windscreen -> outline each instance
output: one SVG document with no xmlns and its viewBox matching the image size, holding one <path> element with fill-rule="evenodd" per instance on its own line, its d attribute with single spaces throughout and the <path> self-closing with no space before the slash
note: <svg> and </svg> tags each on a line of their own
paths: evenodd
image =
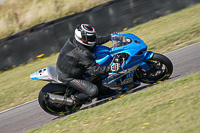
<svg viewBox="0 0 200 133">
<path fill-rule="evenodd" d="M 130 39 L 122 35 L 118 34 L 114 34 L 111 36 L 113 48 L 120 47 L 126 45 L 130 42 Z"/>
</svg>

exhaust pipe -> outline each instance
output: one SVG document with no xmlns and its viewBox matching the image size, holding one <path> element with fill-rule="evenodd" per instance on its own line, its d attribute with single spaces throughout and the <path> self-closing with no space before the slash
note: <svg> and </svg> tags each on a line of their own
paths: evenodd
<svg viewBox="0 0 200 133">
<path fill-rule="evenodd" d="M 48 101 L 53 102 L 51 103 L 55 103 L 67 105 L 71 106 L 73 104 L 73 100 L 70 98 L 66 98 L 63 96 L 52 94 L 48 93 L 47 95 L 48 97 Z"/>
</svg>

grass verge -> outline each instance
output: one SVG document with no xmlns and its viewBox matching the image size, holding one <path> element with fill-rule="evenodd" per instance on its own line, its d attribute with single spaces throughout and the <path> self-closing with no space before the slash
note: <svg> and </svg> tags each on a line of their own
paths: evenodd
<svg viewBox="0 0 200 133">
<path fill-rule="evenodd" d="M 0 3 L 0 38 L 6 37 L 7 36 L 21 31 L 29 28 L 38 24 L 49 21 L 59 18 L 71 15 L 75 13 L 81 12 L 83 11 L 102 4 L 107 2 L 110 0 L 22 0 L 4 0 L 6 1 Z"/>
<path fill-rule="evenodd" d="M 123 32 L 125 33 L 129 32 L 135 34 L 143 39 L 148 45 L 149 50 L 151 50 L 155 52 L 164 53 L 180 48 L 193 43 L 196 41 L 200 41 L 199 34 L 200 36 L 200 21 L 199 17 L 200 11 L 200 4 L 197 5 L 169 15 L 149 22 Z M 52 56 L 44 58 L 28 64 L 0 73 L 0 111 L 4 110 L 9 108 L 34 99 L 38 96 L 39 90 L 47 83 L 42 81 L 36 81 L 29 79 L 29 75 L 34 72 L 44 67 L 51 65 L 55 66 L 57 58 L 57 54 L 53 54 Z M 109 43 L 106 45 L 110 45 Z"/>
<path fill-rule="evenodd" d="M 183 10 L 169 15 L 164 17 L 161 17 L 157 19 L 150 21 L 147 23 L 128 30 L 122 33 L 133 33 L 138 36 L 142 38 L 148 45 L 148 50 L 153 50 L 151 51 L 162 53 L 166 53 L 177 49 L 188 45 L 200 41 L 200 21 L 199 17 L 200 13 L 200 4 L 198 4 L 190 8 L 183 9 Z"/>
<path fill-rule="evenodd" d="M 136 133 L 153 132 L 160 133 L 164 132 L 177 133 L 198 133 L 200 129 L 200 111 L 199 113 L 200 105 L 200 73 L 198 73 L 172 82 L 167 84 L 159 85 L 150 89 L 143 91 L 137 92 L 118 99 L 92 109 L 88 109 L 77 113 L 72 116 L 67 117 L 63 118 L 56 122 L 28 132 L 29 133 L 50 133 L 57 132 L 62 133 L 66 132 L 70 133 L 77 132 L 95 132 L 102 133 L 106 132 L 113 133 L 121 132 L 127 133 L 138 132 Z"/>
</svg>

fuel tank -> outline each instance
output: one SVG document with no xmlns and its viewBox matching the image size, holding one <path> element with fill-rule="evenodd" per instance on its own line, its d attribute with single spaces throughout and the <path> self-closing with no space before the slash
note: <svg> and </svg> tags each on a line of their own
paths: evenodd
<svg viewBox="0 0 200 133">
<path fill-rule="evenodd" d="M 109 65 L 112 60 L 111 52 L 111 48 L 104 46 L 96 46 L 94 50 L 93 48 L 94 55 L 95 54 L 93 58 L 94 58 L 97 64 L 101 66 L 109 66 Z"/>
</svg>

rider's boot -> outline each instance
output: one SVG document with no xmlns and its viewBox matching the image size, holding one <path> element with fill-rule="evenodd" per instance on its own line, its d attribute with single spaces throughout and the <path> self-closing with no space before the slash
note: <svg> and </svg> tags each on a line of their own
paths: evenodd
<svg viewBox="0 0 200 133">
<path fill-rule="evenodd" d="M 82 100 L 77 96 L 79 95 L 74 94 L 76 95 L 71 95 L 72 101 L 73 99 L 73 104 L 90 104 L 92 102 L 92 98 L 88 98 L 86 99 L 85 97 L 84 101 L 82 98 Z"/>
</svg>

